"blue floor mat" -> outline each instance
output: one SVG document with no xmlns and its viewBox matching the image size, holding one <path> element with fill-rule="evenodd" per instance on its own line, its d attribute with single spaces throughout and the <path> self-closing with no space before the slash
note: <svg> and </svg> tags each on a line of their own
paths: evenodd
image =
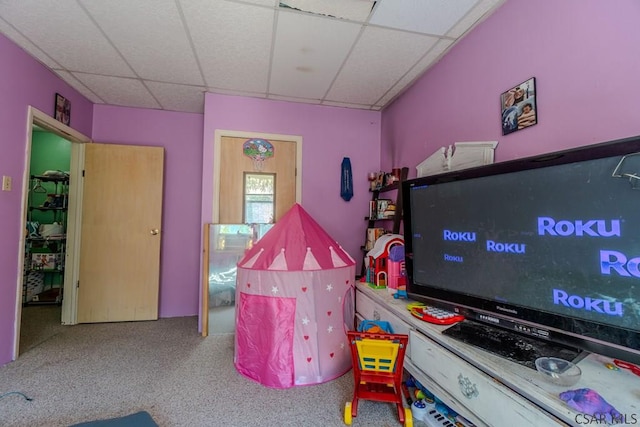
<svg viewBox="0 0 640 427">
<path fill-rule="evenodd" d="M 160 427 L 155 422 L 149 413 L 145 411 L 141 411 L 130 415 L 110 419 L 79 423 L 68 427 Z"/>
</svg>

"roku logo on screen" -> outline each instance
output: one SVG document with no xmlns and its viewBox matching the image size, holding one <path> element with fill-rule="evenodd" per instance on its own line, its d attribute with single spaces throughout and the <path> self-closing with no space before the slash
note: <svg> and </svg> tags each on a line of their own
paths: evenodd
<svg viewBox="0 0 640 427">
<path fill-rule="evenodd" d="M 620 220 L 613 220 L 609 221 L 603 220 L 593 220 L 581 221 L 583 220 L 569 221 L 565 220 L 557 221 L 549 217 L 538 217 L 538 235 L 544 235 L 546 234 L 554 236 L 580 236 L 603 237 L 611 237 L 615 236 L 620 237 Z M 607 229 L 607 222 L 609 222 L 609 226 Z"/>
<path fill-rule="evenodd" d="M 633 258 L 629 260 L 627 258 L 623 253 L 616 251 L 601 250 L 600 254 L 601 274 L 606 275 L 611 275 L 612 270 L 625 277 L 634 276 L 632 277 L 640 278 L 640 271 L 639 267 L 640 261 L 640 257 Z"/>
<path fill-rule="evenodd" d="M 511 253 L 524 254 L 526 251 L 526 245 L 521 243 L 507 243 L 495 242 L 489 239 L 486 243 L 486 249 L 488 252 Z"/>
<path fill-rule="evenodd" d="M 446 241 L 455 241 L 472 242 L 476 242 L 476 232 L 459 232 L 447 230 L 443 230 L 443 239 Z"/>
<path fill-rule="evenodd" d="M 553 304 L 560 305 L 575 309 L 600 313 L 615 316 L 623 316 L 623 307 L 621 302 L 617 302 L 600 299 L 593 299 L 589 297 L 583 297 L 576 295 L 569 295 L 565 290 L 553 289 Z"/>
</svg>

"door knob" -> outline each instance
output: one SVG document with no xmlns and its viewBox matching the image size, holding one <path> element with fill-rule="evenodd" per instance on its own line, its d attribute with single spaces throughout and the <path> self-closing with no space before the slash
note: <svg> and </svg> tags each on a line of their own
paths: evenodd
<svg viewBox="0 0 640 427">
<path fill-rule="evenodd" d="M 157 229 L 152 229 L 150 232 L 151 235 L 157 235 L 159 234 L 159 230 Z"/>
</svg>

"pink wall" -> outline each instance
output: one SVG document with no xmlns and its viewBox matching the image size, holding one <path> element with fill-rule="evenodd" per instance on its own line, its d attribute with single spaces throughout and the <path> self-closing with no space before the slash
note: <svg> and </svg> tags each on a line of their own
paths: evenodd
<svg viewBox="0 0 640 427">
<path fill-rule="evenodd" d="M 26 163 L 27 111 L 29 105 L 52 116 L 56 91 L 71 101 L 71 127 L 88 136 L 91 136 L 92 103 L 58 78 L 50 71 L 2 35 L 0 35 L 0 92 L 2 99 L 0 106 L 0 176 L 6 175 L 13 178 L 12 192 L 0 191 L 0 273 L 0 365 L 10 361 L 13 355 L 16 321 L 16 304 L 18 277 L 22 270 L 18 265 L 19 240 L 21 231 L 21 220 L 23 177 Z"/>
<path fill-rule="evenodd" d="M 369 111 L 211 94 L 205 94 L 205 114 L 203 160 L 202 223 L 211 222 L 213 201 L 213 153 L 214 133 L 216 129 L 302 136 L 303 141 L 302 166 L 302 206 L 359 264 L 363 254 L 359 248 L 364 242 L 366 223 L 363 218 L 368 214 L 368 201 L 370 197 L 368 190 L 367 172 L 379 170 L 380 112 Z M 348 203 L 340 197 L 340 173 L 343 156 L 351 159 L 354 187 L 354 196 Z"/>
<path fill-rule="evenodd" d="M 162 229 L 160 304 L 159 317 L 188 316 L 198 314 L 200 273 L 200 216 L 202 165 L 203 115 L 199 114 L 96 105 L 94 111 L 93 139 L 97 142 L 104 142 L 146 146 L 161 146 L 165 148 L 164 191 Z"/>
<path fill-rule="evenodd" d="M 204 124 L 203 115 L 101 106 L 92 104 L 0 34 L 0 89 L 4 102 L 0 106 L 0 173 L 14 178 L 14 191 L 0 193 L 0 366 L 11 359 L 13 349 L 21 206 L 22 175 L 25 163 L 26 117 L 28 104 L 50 114 L 56 91 L 72 100 L 71 126 L 98 141 L 165 146 L 166 154 L 161 297 L 161 317 L 192 315 L 198 312 L 201 224 L 210 221 L 212 206 L 213 141 L 215 129 L 297 135 L 303 136 L 303 206 L 353 257 L 360 257 L 369 196 L 366 172 L 398 166 L 409 166 L 414 177 L 416 165 L 439 147 L 458 141 L 498 140 L 497 161 L 640 134 L 640 122 L 636 117 L 640 101 L 640 86 L 636 84 L 640 58 L 635 53 L 640 42 L 640 31 L 635 21 L 640 14 L 640 3 L 635 0 L 565 0 L 561 2 L 508 0 L 496 13 L 475 29 L 383 114 L 376 112 L 209 94 L 205 98 Z M 502 137 L 500 127 L 500 93 L 532 76 L 537 77 L 539 125 Z M 343 157 L 352 158 L 355 194 L 350 203 L 340 199 L 340 164 Z"/>
<path fill-rule="evenodd" d="M 382 165 L 388 169 L 392 157 L 399 163 L 411 167 L 410 176 L 415 176 L 415 166 L 440 147 L 459 141 L 497 141 L 496 162 L 640 134 L 640 87 L 638 83 L 640 67 L 640 27 L 637 22 L 640 15 L 640 2 L 633 0 L 610 2 L 599 0 L 574 0 L 550 1 L 508 0 L 502 7 L 470 33 L 408 91 L 383 113 L 381 157 Z M 500 93 L 532 77 L 537 77 L 538 125 L 502 137 L 500 123 Z"/>
</svg>

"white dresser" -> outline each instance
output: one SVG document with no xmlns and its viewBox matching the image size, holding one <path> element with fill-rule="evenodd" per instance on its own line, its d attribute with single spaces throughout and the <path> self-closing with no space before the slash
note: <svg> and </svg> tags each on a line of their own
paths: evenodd
<svg viewBox="0 0 640 427">
<path fill-rule="evenodd" d="M 537 371 L 442 334 L 447 327 L 424 322 L 412 316 L 406 308 L 407 300 L 393 298 L 386 289 L 376 290 L 360 282 L 356 289 L 356 314 L 358 319 L 386 320 L 392 325 L 395 333 L 410 335 L 405 360 L 405 369 L 446 404 L 476 425 L 497 427 L 528 426 L 535 427 L 565 425 L 579 426 L 592 424 L 591 419 L 573 410 L 558 397 L 559 393 L 569 389 L 591 388 L 596 391 L 631 422 L 635 419 L 640 425 L 640 377 L 627 370 L 610 370 L 604 365 L 612 360 L 592 353 L 578 363 L 583 373 L 579 382 L 571 387 L 559 387 L 545 382 Z"/>
</svg>

